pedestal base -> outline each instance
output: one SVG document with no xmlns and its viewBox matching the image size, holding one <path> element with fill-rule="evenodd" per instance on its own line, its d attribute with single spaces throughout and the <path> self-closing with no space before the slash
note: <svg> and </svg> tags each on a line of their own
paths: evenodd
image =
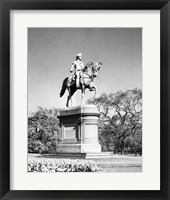
<svg viewBox="0 0 170 200">
<path fill-rule="evenodd" d="M 58 144 L 56 148 L 56 152 L 59 153 L 99 153 L 101 152 L 101 148 L 100 144 Z"/>
</svg>

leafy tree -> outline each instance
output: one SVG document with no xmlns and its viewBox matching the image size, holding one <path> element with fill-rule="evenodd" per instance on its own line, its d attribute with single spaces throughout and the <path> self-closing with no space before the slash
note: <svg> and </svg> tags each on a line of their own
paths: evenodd
<svg viewBox="0 0 170 200">
<path fill-rule="evenodd" d="M 44 109 L 40 107 L 39 107 L 37 112 L 31 114 L 28 118 L 28 152 L 31 153 L 55 153 L 56 145 L 60 138 L 59 119 L 58 121 L 57 115 L 59 111 L 58 109 Z"/>
<path fill-rule="evenodd" d="M 100 113 L 99 128 L 99 139 L 101 144 L 104 151 L 109 151 L 113 150 L 115 152 L 119 152 L 123 155 L 124 151 L 129 152 L 142 153 L 142 93 L 141 89 L 134 88 L 133 90 L 119 91 L 115 93 L 111 93 L 108 95 L 104 93 L 98 98 L 93 98 L 88 100 L 89 105 L 91 103 L 96 105 Z"/>
</svg>

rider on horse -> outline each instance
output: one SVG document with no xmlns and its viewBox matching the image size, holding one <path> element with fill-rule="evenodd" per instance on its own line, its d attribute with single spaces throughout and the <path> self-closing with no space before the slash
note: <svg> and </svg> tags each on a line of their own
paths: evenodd
<svg viewBox="0 0 170 200">
<path fill-rule="evenodd" d="M 93 63 L 94 62 L 89 62 L 84 66 L 83 61 L 82 63 L 81 58 L 82 54 L 77 54 L 76 56 L 76 60 L 74 61 L 70 70 L 70 72 L 73 72 L 74 70 L 73 77 L 67 77 L 64 79 L 60 93 L 60 97 L 62 97 L 67 89 L 69 94 L 67 98 L 67 101 L 66 106 L 69 107 L 69 101 L 72 100 L 71 98 L 76 91 L 77 89 L 81 89 L 82 98 L 83 100 L 83 96 L 85 93 L 85 89 L 88 89 L 95 92 L 95 96 L 97 93 L 97 89 L 95 85 L 93 83 L 93 79 L 98 76 L 97 75 L 99 71 L 102 64 L 101 62 Z M 80 79 L 81 76 L 81 80 Z M 76 84 L 74 83 L 76 82 Z M 76 81 L 75 80 L 76 78 Z M 81 82 L 81 85 L 80 83 Z"/>
<path fill-rule="evenodd" d="M 73 77 L 76 77 L 76 87 L 78 88 L 80 85 L 80 78 L 82 75 L 82 71 L 84 68 L 84 64 L 81 60 L 82 58 L 82 54 L 80 53 L 79 52 L 76 56 L 76 60 L 73 62 L 71 67 L 70 72 L 71 73 L 74 71 Z"/>
</svg>

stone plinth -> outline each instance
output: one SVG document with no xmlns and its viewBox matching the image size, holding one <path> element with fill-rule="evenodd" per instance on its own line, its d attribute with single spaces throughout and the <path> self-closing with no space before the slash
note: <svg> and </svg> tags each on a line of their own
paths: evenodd
<svg viewBox="0 0 170 200">
<path fill-rule="evenodd" d="M 98 140 L 98 121 L 99 113 L 95 105 L 82 105 L 82 106 L 74 107 L 65 109 L 61 111 L 59 116 L 58 117 L 60 121 L 61 131 L 62 134 L 61 141 L 58 145 L 57 143 L 56 152 L 59 153 L 67 154 L 70 153 L 100 153 L 101 151 L 101 147 Z"/>
</svg>

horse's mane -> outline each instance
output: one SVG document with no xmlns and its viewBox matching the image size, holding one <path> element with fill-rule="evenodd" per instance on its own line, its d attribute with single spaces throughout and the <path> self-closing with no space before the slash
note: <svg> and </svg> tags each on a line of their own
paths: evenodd
<svg viewBox="0 0 170 200">
<path fill-rule="evenodd" d="M 91 62 L 88 62 L 85 66 L 83 70 L 83 72 L 87 71 L 87 69 L 95 64 L 96 63 L 89 61 Z"/>
</svg>

